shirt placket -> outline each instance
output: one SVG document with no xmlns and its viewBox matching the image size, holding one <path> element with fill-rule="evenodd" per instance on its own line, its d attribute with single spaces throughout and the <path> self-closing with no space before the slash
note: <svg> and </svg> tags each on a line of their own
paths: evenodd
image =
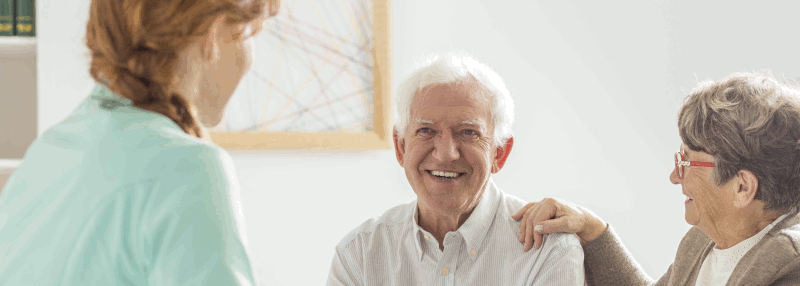
<svg viewBox="0 0 800 286">
<path fill-rule="evenodd" d="M 444 250 L 436 266 L 437 274 L 436 284 L 444 286 L 453 286 L 455 281 L 455 275 L 458 265 L 457 265 L 459 254 L 462 248 L 462 244 L 463 240 L 458 232 L 450 232 L 446 234 L 443 244 L 444 244 Z"/>
</svg>

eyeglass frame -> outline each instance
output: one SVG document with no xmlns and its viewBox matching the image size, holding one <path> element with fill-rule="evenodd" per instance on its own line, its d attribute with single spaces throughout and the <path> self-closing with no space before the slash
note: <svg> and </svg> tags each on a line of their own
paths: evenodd
<svg viewBox="0 0 800 286">
<path fill-rule="evenodd" d="M 683 179 L 684 177 L 685 170 L 683 167 L 693 166 L 708 167 L 715 167 L 715 164 L 712 162 L 690 161 L 684 161 L 685 155 L 684 150 L 679 150 L 681 151 L 676 152 L 674 157 L 675 161 L 675 168 L 678 179 Z"/>
</svg>

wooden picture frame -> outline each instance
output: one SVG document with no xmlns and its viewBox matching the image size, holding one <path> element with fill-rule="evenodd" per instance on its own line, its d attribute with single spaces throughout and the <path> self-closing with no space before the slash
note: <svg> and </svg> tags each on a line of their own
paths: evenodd
<svg viewBox="0 0 800 286">
<path fill-rule="evenodd" d="M 302 132 L 279 132 L 259 130 L 238 131 L 222 130 L 218 127 L 210 130 L 211 139 L 220 146 L 230 150 L 253 149 L 391 149 L 393 145 L 392 138 L 391 64 L 390 49 L 390 0 L 350 0 L 354 1 L 370 1 L 365 3 L 372 3 L 372 38 L 371 42 L 372 52 L 372 95 L 371 108 L 371 125 L 359 132 L 348 131 Z M 296 0 L 283 0 L 281 10 L 277 17 L 288 10 L 297 9 L 293 4 Z M 272 35 L 268 34 L 268 26 L 260 33 L 268 36 L 281 36 L 273 31 Z M 325 3 L 343 3 L 346 1 L 333 1 Z M 259 121 L 253 126 L 261 126 L 263 121 Z M 256 43 L 256 58 L 259 47 Z M 288 41 L 288 38 L 281 38 L 282 41 Z M 290 12 L 287 17 L 292 17 Z M 319 15 L 320 11 L 314 11 Z M 285 97 L 291 100 L 295 98 Z M 237 90 L 242 89 L 241 85 Z"/>
</svg>

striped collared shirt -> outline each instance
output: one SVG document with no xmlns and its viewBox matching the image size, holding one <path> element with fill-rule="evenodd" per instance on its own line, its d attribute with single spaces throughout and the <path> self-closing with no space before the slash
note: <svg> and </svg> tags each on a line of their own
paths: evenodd
<svg viewBox="0 0 800 286">
<path fill-rule="evenodd" d="M 510 217 L 525 204 L 522 200 L 504 193 L 491 182 L 470 216 L 457 231 L 448 232 L 443 240 L 444 250 L 439 250 L 439 244 L 433 235 L 419 226 L 416 220 L 417 201 L 391 208 L 381 216 L 367 221 L 344 237 L 337 247 L 326 285 L 584 285 L 583 252 L 576 235 L 562 233 L 546 235 L 544 243 L 539 250 L 523 251 L 523 245 L 518 241 L 519 223 Z"/>
</svg>

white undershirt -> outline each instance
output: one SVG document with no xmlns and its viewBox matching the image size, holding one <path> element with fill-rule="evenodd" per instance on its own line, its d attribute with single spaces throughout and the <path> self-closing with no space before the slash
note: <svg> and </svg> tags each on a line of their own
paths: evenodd
<svg viewBox="0 0 800 286">
<path fill-rule="evenodd" d="M 727 249 L 721 249 L 713 248 L 711 253 L 705 258 L 698 275 L 696 286 L 725 286 L 735 267 L 743 256 L 754 246 L 779 222 L 788 215 L 784 214 L 753 236 Z"/>
</svg>

